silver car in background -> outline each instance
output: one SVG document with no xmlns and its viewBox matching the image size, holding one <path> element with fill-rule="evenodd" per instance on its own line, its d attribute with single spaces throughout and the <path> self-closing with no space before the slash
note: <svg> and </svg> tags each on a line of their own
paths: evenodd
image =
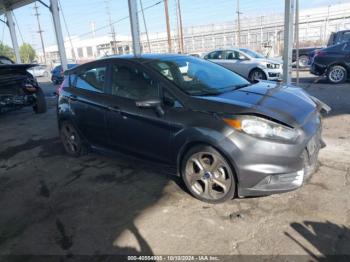
<svg viewBox="0 0 350 262">
<path fill-rule="evenodd" d="M 49 77 L 49 72 L 46 66 L 42 65 L 37 65 L 39 66 L 36 66 L 32 68 L 28 69 L 28 72 L 32 74 L 35 77 Z"/>
<path fill-rule="evenodd" d="M 247 79 L 252 82 L 255 82 L 259 80 L 264 80 L 281 81 L 283 74 L 283 62 L 278 60 L 270 59 L 263 56 L 263 55 L 249 49 L 243 48 L 239 49 L 232 48 L 228 49 L 222 49 L 213 51 L 207 54 L 204 58 L 211 61 L 215 63 L 223 66 L 239 74 Z"/>
</svg>

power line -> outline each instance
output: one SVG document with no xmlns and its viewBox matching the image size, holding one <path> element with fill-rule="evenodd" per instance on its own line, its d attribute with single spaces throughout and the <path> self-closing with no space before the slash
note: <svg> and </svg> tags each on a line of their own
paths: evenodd
<svg viewBox="0 0 350 262">
<path fill-rule="evenodd" d="M 63 10 L 62 6 L 59 0 L 58 3 L 61 10 L 62 16 L 64 22 L 65 28 L 67 32 L 69 41 L 71 46 L 73 58 L 76 62 L 76 56 L 74 47 L 72 41 L 71 37 L 67 24 Z"/>
<path fill-rule="evenodd" d="M 145 6 L 144 11 L 145 11 L 158 5 L 165 1 L 168 1 L 166 0 L 161 0 L 154 4 L 146 7 Z M 129 19 L 129 15 L 124 17 L 123 17 L 118 20 L 117 20 L 113 22 L 112 20 L 112 25 L 119 23 L 125 20 Z M 110 27 L 109 23 L 108 25 L 103 26 L 96 29 L 95 31 L 100 31 L 109 27 Z M 80 37 L 81 37 L 91 34 L 91 32 L 86 32 L 88 33 L 84 33 L 77 36 Z M 138 13 L 142 11 L 140 10 L 139 10 Z"/>
</svg>

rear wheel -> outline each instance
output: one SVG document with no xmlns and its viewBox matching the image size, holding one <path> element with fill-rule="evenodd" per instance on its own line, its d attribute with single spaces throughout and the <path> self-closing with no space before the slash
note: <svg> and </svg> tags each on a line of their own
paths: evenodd
<svg viewBox="0 0 350 262">
<path fill-rule="evenodd" d="M 309 64 L 309 57 L 305 55 L 301 55 L 298 60 L 299 62 L 299 66 L 300 68 L 304 68 L 308 66 Z"/>
<path fill-rule="evenodd" d="M 328 71 L 327 72 L 327 77 L 330 82 L 335 84 L 344 83 L 347 79 L 347 69 L 340 65 L 335 65 L 331 67 L 330 67 Z"/>
<path fill-rule="evenodd" d="M 61 124 L 60 131 L 60 137 L 65 149 L 65 150 L 70 156 L 77 157 L 81 156 L 86 154 L 87 152 L 86 146 L 84 145 L 83 141 L 77 131 L 74 127 L 73 125 L 68 122 L 64 122 Z"/>
<path fill-rule="evenodd" d="M 267 78 L 265 73 L 261 69 L 255 68 L 257 69 L 252 70 L 250 74 L 249 75 L 249 80 L 253 83 L 258 82 L 260 80 L 266 80 Z"/>
<path fill-rule="evenodd" d="M 215 148 L 208 146 L 196 146 L 188 151 L 184 157 L 182 163 L 181 171 L 182 177 L 188 189 L 194 197 L 202 201 L 210 203 L 221 203 L 233 198 L 236 190 L 236 184 L 233 172 L 229 164 L 223 156 Z"/>
<path fill-rule="evenodd" d="M 34 106 L 33 107 L 34 112 L 38 114 L 46 113 L 47 109 L 47 105 L 46 101 L 45 96 L 41 88 L 38 88 L 36 94 L 36 101 Z"/>
</svg>

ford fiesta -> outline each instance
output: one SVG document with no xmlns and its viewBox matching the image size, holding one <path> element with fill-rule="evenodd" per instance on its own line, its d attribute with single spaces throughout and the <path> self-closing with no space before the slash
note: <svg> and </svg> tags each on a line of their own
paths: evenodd
<svg viewBox="0 0 350 262">
<path fill-rule="evenodd" d="M 144 55 L 138 58 L 132 56 L 112 57 L 86 64 L 70 70 L 66 72 L 64 81 L 59 91 L 58 120 L 61 139 L 68 154 L 76 157 L 85 153 L 90 149 L 108 152 L 120 152 L 159 163 L 166 166 L 183 179 L 189 191 L 198 199 L 212 203 L 218 203 L 237 197 L 267 195 L 286 192 L 299 188 L 315 170 L 319 151 L 324 145 L 321 136 L 322 128 L 321 113 L 330 111 L 329 107 L 299 88 L 266 81 L 253 84 L 231 71 L 211 62 L 189 56 L 175 55 Z"/>
</svg>

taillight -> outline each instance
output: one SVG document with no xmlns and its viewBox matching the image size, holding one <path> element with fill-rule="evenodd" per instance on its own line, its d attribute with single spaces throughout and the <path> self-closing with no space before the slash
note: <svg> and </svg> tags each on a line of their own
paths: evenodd
<svg viewBox="0 0 350 262">
<path fill-rule="evenodd" d="M 58 88 L 57 87 L 57 92 L 56 92 L 58 96 L 61 94 L 63 88 L 64 82 L 64 80 Z"/>
</svg>

